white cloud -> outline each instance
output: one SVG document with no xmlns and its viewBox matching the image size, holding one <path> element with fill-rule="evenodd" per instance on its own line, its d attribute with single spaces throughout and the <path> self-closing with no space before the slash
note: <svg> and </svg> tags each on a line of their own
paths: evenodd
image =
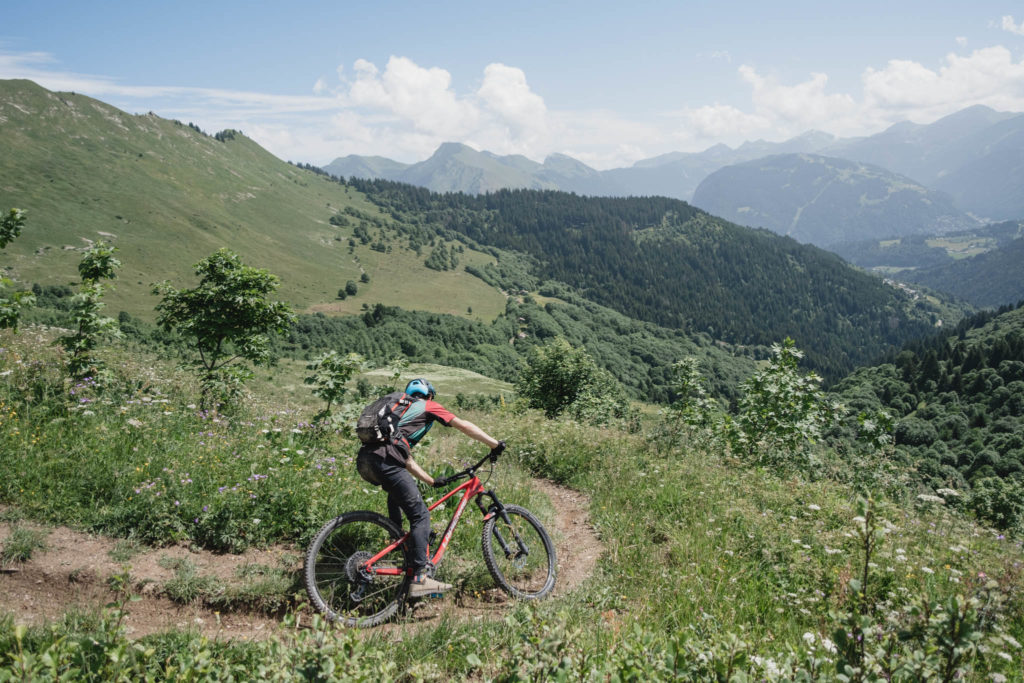
<svg viewBox="0 0 1024 683">
<path fill-rule="evenodd" d="M 1002 16 L 1001 23 L 1001 27 L 1002 29 L 1018 35 L 1024 35 L 1024 19 L 1019 24 L 1015 23 L 1014 17 L 1011 15 Z"/>
<path fill-rule="evenodd" d="M 539 161 L 555 151 L 568 154 L 596 168 L 623 166 L 640 159 L 675 150 L 696 151 L 723 141 L 733 146 L 757 137 L 778 141 L 816 128 L 841 136 L 870 134 L 903 119 L 926 123 L 975 103 L 1002 110 L 1024 111 L 1024 62 L 1000 45 L 962 54 L 950 53 L 934 69 L 912 60 L 896 60 L 863 71 L 859 93 L 834 92 L 825 73 L 811 73 L 802 81 L 787 84 L 747 64 L 736 69 L 737 82 L 747 88 L 748 103 L 697 103 L 674 112 L 651 111 L 645 120 L 608 110 L 551 110 L 541 95 L 531 89 L 525 71 L 503 63 L 488 64 L 476 89 L 457 90 L 451 74 L 443 68 L 421 66 L 406 57 L 392 56 L 382 68 L 364 59 L 336 69 L 336 77 L 316 78 L 309 95 L 284 95 L 220 89 L 125 84 L 110 77 L 79 74 L 62 70 L 51 55 L 37 52 L 13 54 L 0 52 L 0 78 L 29 78 L 52 90 L 70 90 L 95 96 L 130 112 L 155 111 L 162 116 L 195 122 L 206 131 L 239 128 L 280 158 L 324 164 L 346 154 L 381 155 L 410 163 L 428 157 L 442 142 L 455 141 L 500 154 L 521 154 Z M 1003 26 L 1018 29 L 1013 19 L 1007 16 Z M 726 59 L 726 53 L 709 58 Z"/>
<path fill-rule="evenodd" d="M 934 71 L 916 62 L 904 60 L 892 60 L 882 69 L 868 68 L 862 76 L 865 106 L 886 118 L 928 121 L 971 105 L 982 104 L 998 109 L 1016 111 L 1024 110 L 1024 60 L 1015 62 L 1009 50 L 1000 45 L 977 50 L 966 56 L 948 54 L 941 69 Z"/>
<path fill-rule="evenodd" d="M 546 127 L 547 110 L 543 99 L 531 91 L 527 83 L 525 73 L 520 69 L 494 62 L 485 68 L 483 82 L 477 93 L 480 98 L 491 110 L 512 127 L 528 134 L 542 134 Z"/>
<path fill-rule="evenodd" d="M 957 36 L 954 41 L 961 47 L 966 47 L 968 43 L 968 38 L 964 36 Z"/>
<path fill-rule="evenodd" d="M 358 60 L 354 66 L 357 76 L 348 93 L 349 100 L 353 106 L 385 110 L 407 122 L 418 131 L 448 139 L 456 139 L 465 131 L 475 128 L 479 112 L 471 103 L 459 99 L 451 88 L 451 76 L 446 70 L 439 68 L 422 68 L 408 58 L 392 56 L 389 60 L 384 72 L 380 73 L 376 66 L 364 60 Z"/>
</svg>

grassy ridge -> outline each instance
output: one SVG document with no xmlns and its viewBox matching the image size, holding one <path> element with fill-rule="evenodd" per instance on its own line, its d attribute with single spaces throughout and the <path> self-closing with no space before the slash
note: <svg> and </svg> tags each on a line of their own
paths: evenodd
<svg viewBox="0 0 1024 683">
<path fill-rule="evenodd" d="M 1024 603 L 1020 588 L 1020 543 L 977 527 L 932 501 L 899 500 L 873 507 L 872 527 L 864 520 L 850 488 L 832 481 L 791 476 L 784 479 L 765 469 L 742 466 L 721 453 L 543 418 L 507 410 L 470 417 L 511 444 L 492 481 L 505 500 L 525 505 L 551 521 L 551 505 L 530 484 L 529 473 L 560 481 L 591 495 L 591 516 L 605 545 L 598 571 L 579 591 L 534 605 L 517 605 L 499 623 L 443 621 L 431 629 L 377 632 L 364 639 L 311 632 L 323 644 L 312 657 L 307 636 L 292 632 L 263 644 L 208 644 L 181 632 L 151 638 L 119 660 L 120 666 L 167 675 L 170 665 L 197 672 L 278 666 L 285 681 L 307 667 L 350 667 L 354 679 L 374 680 L 382 658 L 396 677 L 439 681 L 462 675 L 501 680 L 600 679 L 616 675 L 629 680 L 713 680 L 729 669 L 757 679 L 789 680 L 802 670 L 819 680 L 834 680 L 844 616 L 860 604 L 848 581 L 866 569 L 879 642 L 894 647 L 893 663 L 910 664 L 918 648 L 924 662 L 945 652 L 928 618 L 942 626 L 950 596 L 986 602 L 971 624 L 986 652 L 968 647 L 965 674 L 1020 675 L 1018 642 L 1024 638 Z M 157 544 L 185 539 L 209 548 L 306 540 L 318 524 L 342 508 L 383 509 L 383 498 L 358 479 L 351 462 L 352 443 L 311 438 L 302 423 L 304 415 L 278 397 L 260 400 L 233 417 L 206 416 L 189 407 L 195 392 L 189 381 L 145 356 L 110 357 L 121 381 L 103 392 L 62 383 L 56 361 L 33 331 L 0 337 L 0 447 L 12 456 L 0 460 L 0 499 L 26 516 L 144 538 Z M 0 652 L 60 653 L 67 642 L 94 642 L 94 647 L 115 648 L 126 642 L 116 629 L 94 620 L 32 630 L 19 636 L 11 623 L 0 620 Z M 470 517 L 451 547 L 457 561 L 442 566 L 443 577 L 470 591 L 490 584 L 479 556 L 479 534 Z M 439 428 L 421 458 L 431 471 L 465 460 L 478 450 L 458 435 Z M 864 528 L 881 529 L 870 557 L 865 557 Z M 112 658 L 97 657 L 84 665 L 106 677 Z M 8 654 L 0 667 L 16 667 Z M 921 605 L 932 615 L 922 622 Z M 923 667 L 915 678 L 930 678 Z"/>
<path fill-rule="evenodd" d="M 118 288 L 107 300 L 113 309 L 151 318 L 153 303 L 148 284 L 165 278 L 180 282 L 189 278 L 191 265 L 221 247 L 228 245 L 254 266 L 267 268 L 282 278 L 281 296 L 302 310 L 315 306 L 349 310 L 369 301 L 409 306 L 414 296 L 417 309 L 462 314 L 471 306 L 476 316 L 488 320 L 504 308 L 502 294 L 463 272 L 436 272 L 422 268 L 422 259 L 398 243 L 386 258 L 359 243 L 352 254 L 347 248 L 356 220 L 345 226 L 330 225 L 329 218 L 347 210 L 386 226 L 388 220 L 359 192 L 279 160 L 239 133 L 222 142 L 182 123 L 150 115 L 130 115 L 84 95 L 50 92 L 28 81 L 0 81 L 0 109 L 4 130 L 0 166 L 0 206 L 16 206 L 29 212 L 29 226 L 23 236 L 4 251 L 4 262 L 23 283 L 66 284 L 72 279 L 82 246 L 103 238 L 118 246 L 123 267 Z M 358 282 L 363 271 L 372 279 L 341 307 L 334 304 L 338 290 L 350 279 Z M 492 259 L 478 252 L 466 252 L 463 262 L 482 264 Z M 419 287 L 411 294 L 408 273 L 415 272 Z"/>
</svg>

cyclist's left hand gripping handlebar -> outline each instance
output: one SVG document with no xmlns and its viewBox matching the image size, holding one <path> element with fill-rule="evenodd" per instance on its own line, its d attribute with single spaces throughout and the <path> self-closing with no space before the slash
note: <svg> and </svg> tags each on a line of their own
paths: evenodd
<svg viewBox="0 0 1024 683">
<path fill-rule="evenodd" d="M 505 450 L 506 446 L 505 441 L 499 441 L 497 446 L 490 450 L 489 455 L 491 462 L 496 462 L 500 454 Z"/>
</svg>

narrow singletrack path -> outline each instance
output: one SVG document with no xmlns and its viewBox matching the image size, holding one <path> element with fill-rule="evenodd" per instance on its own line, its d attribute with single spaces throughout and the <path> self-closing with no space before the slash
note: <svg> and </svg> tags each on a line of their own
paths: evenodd
<svg viewBox="0 0 1024 683">
<path fill-rule="evenodd" d="M 131 584 L 140 599 L 126 603 L 124 625 L 129 636 L 135 638 L 170 629 L 193 629 L 211 638 L 248 640 L 264 638 L 276 632 L 281 620 L 260 613 L 234 610 L 217 612 L 201 605 L 182 605 L 162 596 L 162 586 L 175 575 L 165 558 L 190 561 L 201 576 L 212 576 L 225 584 L 236 580 L 237 568 L 253 564 L 298 571 L 301 565 L 301 550 L 283 546 L 232 555 L 190 550 L 182 545 L 156 549 L 144 548 L 125 563 L 129 568 Z M 18 623 L 35 624 L 56 619 L 71 609 L 93 610 L 118 599 L 109 586 L 110 578 L 125 570 L 111 555 L 118 543 L 117 539 L 83 533 L 64 527 L 37 527 L 47 533 L 44 548 L 36 551 L 27 563 L 0 567 L 0 614 L 11 613 Z M 558 578 L 554 595 L 563 595 L 582 585 L 593 573 L 603 547 L 589 519 L 589 498 L 583 494 L 544 480 L 534 480 L 534 484 L 549 498 L 555 511 L 554 528 L 549 529 L 555 542 L 558 559 Z M 426 626 L 445 616 L 462 620 L 498 619 L 511 602 L 499 589 L 475 595 L 458 594 L 442 600 L 420 602 L 409 617 L 384 626 L 389 630 Z M 0 523 L 0 545 L 10 535 L 12 524 Z"/>
</svg>

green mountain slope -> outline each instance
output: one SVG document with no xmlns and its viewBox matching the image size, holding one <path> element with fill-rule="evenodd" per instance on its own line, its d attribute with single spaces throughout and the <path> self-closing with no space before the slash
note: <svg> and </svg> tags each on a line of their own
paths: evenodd
<svg viewBox="0 0 1024 683">
<path fill-rule="evenodd" d="M 167 278 L 184 283 L 191 274 L 191 265 L 222 246 L 236 250 L 248 264 L 269 269 L 282 278 L 281 296 L 301 309 L 356 313 L 363 303 L 381 302 L 463 315 L 471 305 L 475 316 L 491 319 L 505 308 L 502 294 L 462 271 L 431 271 L 422 268 L 423 258 L 404 245 L 395 245 L 391 253 L 378 252 L 359 240 L 351 251 L 347 242 L 361 225 L 376 242 L 390 245 L 389 219 L 357 191 L 281 161 L 238 132 L 209 137 L 197 129 L 152 115 L 131 115 L 83 95 L 50 92 L 28 81 L 0 81 L 0 206 L 25 208 L 29 215 L 26 232 L 3 252 L 4 264 L 20 282 L 60 285 L 76 279 L 79 250 L 90 241 L 109 239 L 119 248 L 123 266 L 115 291 L 106 298 L 112 309 L 150 317 L 155 300 L 149 293 L 149 283 Z M 364 271 L 370 278 L 355 297 L 336 302 L 337 291 L 349 280 L 359 281 Z M 431 285 L 410 293 L 406 273 L 421 270 Z M 494 257 L 466 250 L 461 263 L 484 265 Z"/>
<path fill-rule="evenodd" d="M 978 307 L 995 307 L 1024 300 L 1024 239 L 1017 239 L 1006 245 L 973 257 L 935 266 L 902 273 L 900 278 L 952 294 Z"/>
<path fill-rule="evenodd" d="M 742 345 L 766 345 L 791 335 L 804 348 L 813 367 L 834 378 L 880 355 L 887 347 L 929 334 L 938 315 L 932 306 L 847 265 L 834 255 L 766 231 L 751 230 L 722 220 L 682 202 L 665 198 L 588 198 L 556 192 L 500 191 L 485 196 L 437 195 L 407 185 L 358 179 L 349 181 L 406 224 L 419 219 L 430 225 L 442 225 L 478 243 L 526 253 L 535 259 L 535 275 L 504 272 L 505 282 L 520 282 L 520 288 L 534 289 L 538 278 L 566 282 L 586 298 L 634 318 Z M 499 260 L 498 267 L 474 271 L 499 282 L 498 270 L 509 266 Z"/>
<path fill-rule="evenodd" d="M 883 407 L 897 419 L 895 433 L 898 449 L 916 464 L 924 479 L 934 486 L 960 489 L 990 477 L 1011 477 L 1019 480 L 1024 474 L 1024 307 L 1007 306 L 997 313 L 983 313 L 965 320 L 951 333 L 909 346 L 883 365 L 859 369 L 835 387 L 851 409 L 871 411 Z"/>
<path fill-rule="evenodd" d="M 790 154 L 773 156 L 723 168 L 707 177 L 694 193 L 694 203 L 707 211 L 745 225 L 763 227 L 801 241 L 827 247 L 838 242 L 950 231 L 974 226 L 978 222 L 956 209 L 947 196 L 931 191 L 911 180 L 880 168 L 836 158 L 805 154 Z"/>
</svg>

